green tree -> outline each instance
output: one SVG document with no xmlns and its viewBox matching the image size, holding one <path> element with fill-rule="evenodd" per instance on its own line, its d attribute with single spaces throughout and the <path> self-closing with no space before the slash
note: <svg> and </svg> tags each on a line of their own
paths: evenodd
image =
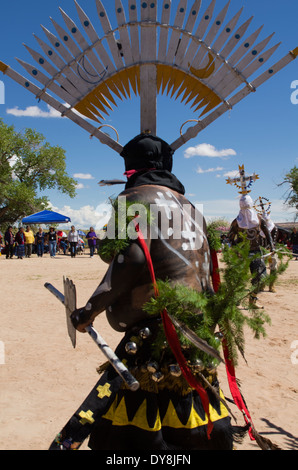
<svg viewBox="0 0 298 470">
<path fill-rule="evenodd" d="M 285 176 L 284 180 L 279 186 L 285 184 L 289 185 L 289 188 L 286 194 L 286 196 L 285 203 L 291 207 L 295 208 L 297 212 L 296 216 L 294 217 L 297 218 L 298 216 L 298 169 L 295 165 Z"/>
<path fill-rule="evenodd" d="M 47 208 L 49 202 L 47 196 L 41 195 L 45 190 L 55 189 L 73 198 L 76 194 L 76 181 L 67 175 L 64 149 L 58 146 L 52 146 L 46 141 L 43 135 L 32 129 L 25 129 L 23 133 L 18 133 L 13 126 L 8 126 L 0 118 L 0 228 L 5 229 L 7 225 L 15 223 L 24 216 Z"/>
</svg>

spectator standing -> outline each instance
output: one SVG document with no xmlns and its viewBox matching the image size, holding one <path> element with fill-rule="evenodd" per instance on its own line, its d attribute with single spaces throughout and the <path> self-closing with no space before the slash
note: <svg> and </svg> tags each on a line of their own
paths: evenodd
<svg viewBox="0 0 298 470">
<path fill-rule="evenodd" d="M 25 256 L 29 258 L 31 257 L 32 251 L 32 245 L 33 245 L 35 240 L 34 235 L 31 229 L 30 230 L 30 226 L 27 226 L 26 229 L 25 233 L 24 231 L 25 239 Z"/>
<path fill-rule="evenodd" d="M 95 232 L 93 227 L 90 227 L 90 231 L 88 232 L 86 237 L 88 241 L 88 245 L 90 250 L 90 257 L 92 258 L 94 254 L 96 245 L 97 236 Z"/>
<path fill-rule="evenodd" d="M 50 257 L 55 259 L 57 247 L 57 238 L 58 240 L 57 234 L 54 228 L 55 227 L 50 227 L 50 230 L 47 235 L 49 247 Z"/>
<path fill-rule="evenodd" d="M 40 227 L 35 237 L 35 241 L 37 249 L 37 255 L 38 257 L 42 257 L 44 253 L 44 247 L 45 235 L 43 229 Z"/>
<path fill-rule="evenodd" d="M 298 260 L 298 235 L 296 227 L 295 228 L 294 226 L 293 231 L 290 237 L 290 241 L 292 245 L 292 250 L 294 257 L 295 255 L 295 260 Z"/>
<path fill-rule="evenodd" d="M 15 238 L 16 246 L 16 254 L 18 258 L 19 259 L 23 259 L 23 258 L 25 255 L 25 232 L 23 227 L 21 227 L 17 233 Z"/>
<path fill-rule="evenodd" d="M 4 241 L 6 249 L 6 259 L 11 258 L 9 259 L 13 259 L 15 238 L 13 234 L 13 230 L 12 226 L 9 226 L 4 236 Z"/>
<path fill-rule="evenodd" d="M 76 255 L 76 247 L 79 240 L 79 236 L 77 231 L 74 226 L 71 226 L 71 229 L 69 233 L 68 234 L 68 241 L 70 245 L 71 258 L 72 257 L 73 259 Z"/>
</svg>

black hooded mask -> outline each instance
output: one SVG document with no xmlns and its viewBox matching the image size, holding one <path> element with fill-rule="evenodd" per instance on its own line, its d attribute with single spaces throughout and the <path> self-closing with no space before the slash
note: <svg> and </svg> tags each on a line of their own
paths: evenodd
<svg viewBox="0 0 298 470">
<path fill-rule="evenodd" d="M 180 193 L 184 194 L 185 190 L 183 186 L 177 178 L 171 173 L 173 164 L 173 158 L 174 150 L 164 141 L 158 137 L 148 134 L 140 134 L 127 143 L 124 147 L 120 155 L 124 158 L 126 172 L 137 171 L 130 176 L 126 185 L 126 189 L 146 184 L 166 186 Z"/>
<path fill-rule="evenodd" d="M 166 170 L 171 171 L 173 161 L 172 156 L 174 152 L 170 146 L 166 142 L 159 138 L 148 134 L 140 134 L 125 145 L 120 155 L 124 158 L 126 171 L 132 170 L 147 169 Z"/>
</svg>

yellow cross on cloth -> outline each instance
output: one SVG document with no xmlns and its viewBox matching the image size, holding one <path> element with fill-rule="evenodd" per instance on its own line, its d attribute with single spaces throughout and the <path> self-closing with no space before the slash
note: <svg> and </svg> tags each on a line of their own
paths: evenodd
<svg viewBox="0 0 298 470">
<path fill-rule="evenodd" d="M 80 421 L 81 424 L 84 425 L 88 423 L 88 424 L 92 424 L 94 423 L 93 412 L 90 410 L 86 411 L 88 412 L 81 411 L 79 414 L 79 415 L 82 419 Z"/>
<path fill-rule="evenodd" d="M 96 390 L 99 392 L 98 395 L 99 398 L 110 397 L 112 393 L 110 389 L 110 385 L 111 384 L 107 383 L 103 386 L 99 385 Z"/>
</svg>

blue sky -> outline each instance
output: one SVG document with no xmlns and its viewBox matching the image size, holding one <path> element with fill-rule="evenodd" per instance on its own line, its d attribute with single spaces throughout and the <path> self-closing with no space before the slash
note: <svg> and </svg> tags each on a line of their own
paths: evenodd
<svg viewBox="0 0 298 470">
<path fill-rule="evenodd" d="M 251 195 L 254 200 L 260 196 L 268 198 L 272 203 L 271 217 L 275 222 L 292 221 L 295 214 L 284 206 L 286 186 L 278 187 L 285 175 L 294 165 L 298 165 L 298 106 L 295 102 L 295 89 L 290 86 L 295 82 L 298 91 L 298 63 L 297 59 L 237 105 L 231 112 L 224 115 L 175 152 L 173 173 L 183 182 L 188 197 L 193 203 L 203 204 L 204 214 L 208 219 L 223 217 L 231 221 L 237 214 L 239 209 L 237 188 L 226 184 L 226 177 L 244 163 L 247 173 L 257 173 L 261 178 L 253 184 Z M 53 145 L 59 145 L 66 150 L 67 172 L 78 180 L 77 198 L 71 199 L 54 191 L 47 193 L 54 209 L 70 216 L 77 227 L 86 228 L 101 225 L 108 197 L 120 193 L 121 187 L 100 187 L 97 183 L 102 179 L 123 178 L 124 166 L 120 156 L 94 138 L 90 139 L 86 131 L 65 118 L 53 117 L 46 104 L 37 101 L 33 95 L 1 73 L 0 77 L 5 87 L 5 104 L 0 104 L 0 117 L 19 131 L 27 127 L 35 128 Z M 23 75 L 28 76 L 14 57 L 35 63 L 22 44 L 25 43 L 38 51 L 40 49 L 31 33 L 45 40 L 40 24 L 55 32 L 49 17 L 65 26 L 58 8 L 60 6 L 79 24 L 76 9 L 72 0 L 49 1 L 31 0 L 14 2 L 2 2 L 0 21 L 0 59 Z M 250 34 L 260 26 L 264 25 L 257 42 L 275 32 L 269 46 L 282 42 L 279 48 L 267 65 L 272 65 L 298 45 L 298 4 L 296 0 L 231 0 L 227 21 L 244 5 L 240 20 L 241 24 L 253 14 L 254 18 L 246 36 Z M 161 96 L 158 101 L 157 135 L 170 143 L 178 138 L 181 125 L 187 120 L 197 117 L 188 106 Z M 122 146 L 139 133 L 139 98 L 117 102 L 118 106 L 106 119 L 106 124 L 116 127 Z M 91 19 L 100 35 L 101 30 L 93 0 L 80 0 L 79 3 Z M 102 0 L 113 26 L 117 27 L 114 17 L 114 1 Z M 216 11 L 220 11 L 227 2 L 224 0 L 217 0 Z M 209 4 L 209 0 L 202 0 L 201 15 Z M 190 148 L 198 147 L 196 155 L 192 155 Z M 33 106 L 34 110 L 28 117 L 28 108 Z M 178 5 L 179 0 L 171 0 L 174 7 Z M 194 2 L 189 0 L 188 7 Z M 127 0 L 122 3 L 127 7 Z"/>
</svg>

